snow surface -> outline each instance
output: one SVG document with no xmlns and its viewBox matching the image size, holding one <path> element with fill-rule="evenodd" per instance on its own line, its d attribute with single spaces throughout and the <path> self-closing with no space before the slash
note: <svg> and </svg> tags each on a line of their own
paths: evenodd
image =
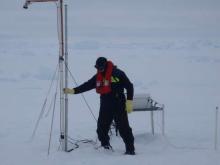
<svg viewBox="0 0 220 165">
<path fill-rule="evenodd" d="M 220 165 L 220 152 L 214 150 L 214 130 L 215 108 L 220 102 L 219 72 L 220 68 L 220 22 L 220 1 L 216 0 L 111 0 L 78 0 L 66 1 L 69 5 L 69 62 L 70 68 L 78 83 L 84 82 L 95 73 L 94 62 L 98 56 L 105 56 L 112 60 L 117 66 L 125 71 L 135 86 L 135 93 L 148 93 L 159 102 L 165 104 L 165 125 L 166 137 L 161 136 L 161 113 L 155 114 L 156 130 L 155 137 L 150 132 L 150 115 L 146 112 L 136 112 L 129 115 L 129 119 L 135 138 L 136 156 L 123 156 L 124 145 L 120 137 L 112 136 L 111 143 L 116 152 L 108 152 L 101 150 L 95 150 L 92 144 L 80 144 L 79 148 L 69 153 L 65 153 L 59 150 L 59 98 L 57 100 L 50 155 L 47 155 L 52 110 L 46 115 L 49 105 L 39 125 L 35 138 L 31 140 L 31 136 L 49 87 L 50 81 L 58 62 L 58 47 L 56 23 L 56 6 L 52 3 L 34 4 L 27 10 L 22 10 L 23 0 L 17 1 L 1 0 L 0 11 L 0 98 L 1 102 L 0 117 L 0 165 L 68 165 L 72 164 L 79 165 L 93 164 L 98 165 L 118 164 L 129 165 L 139 164 L 148 165 Z M 96 140 L 96 123 L 87 108 L 80 95 L 69 97 L 70 106 L 69 115 L 69 136 L 74 139 L 89 139 Z M 97 118 L 99 105 L 99 96 L 94 92 L 95 91 L 84 93 Z M 48 105 L 56 91 L 54 87 L 48 98 Z M 70 77 L 69 86 L 75 86 L 73 81 Z"/>
</svg>

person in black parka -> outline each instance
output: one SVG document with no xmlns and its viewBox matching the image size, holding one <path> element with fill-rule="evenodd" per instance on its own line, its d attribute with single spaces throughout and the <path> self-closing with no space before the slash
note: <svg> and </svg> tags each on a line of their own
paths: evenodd
<svg viewBox="0 0 220 165">
<path fill-rule="evenodd" d="M 128 117 L 127 113 L 132 112 L 132 103 L 134 90 L 133 85 L 128 78 L 124 72 L 116 67 L 111 61 L 109 61 L 104 57 L 99 57 L 96 61 L 95 68 L 97 69 L 97 73 L 90 79 L 86 82 L 79 86 L 72 89 L 70 88 L 64 88 L 64 93 L 71 94 L 77 94 L 82 93 L 88 91 L 92 89 L 96 89 L 96 91 L 100 96 L 100 108 L 98 120 L 97 125 L 97 130 L 98 138 L 100 141 L 102 146 L 106 149 L 111 149 L 110 140 L 108 133 L 112 122 L 114 120 L 121 136 L 125 144 L 126 150 L 124 154 L 135 155 L 134 138 L 132 131 L 129 125 Z M 128 96 L 126 97 L 124 93 L 125 88 Z"/>
</svg>

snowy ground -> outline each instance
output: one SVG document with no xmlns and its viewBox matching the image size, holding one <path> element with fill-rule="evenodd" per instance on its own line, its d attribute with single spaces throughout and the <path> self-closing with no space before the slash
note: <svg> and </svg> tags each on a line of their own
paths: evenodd
<svg viewBox="0 0 220 165">
<path fill-rule="evenodd" d="M 165 104 L 166 120 L 166 137 L 161 137 L 161 113 L 156 114 L 156 135 L 152 136 L 150 132 L 150 115 L 145 112 L 136 112 L 128 115 L 135 138 L 136 156 L 123 156 L 124 146 L 122 140 L 118 137 L 113 136 L 111 142 L 115 152 L 107 152 L 100 150 L 95 150 L 92 144 L 80 144 L 79 148 L 69 153 L 59 152 L 59 98 L 57 102 L 50 155 L 47 157 L 49 134 L 52 112 L 41 120 L 36 136 L 31 141 L 31 135 L 49 87 L 51 78 L 56 68 L 58 57 L 55 5 L 49 4 L 33 4 L 27 12 L 21 8 L 23 2 L 2 1 L 0 7 L 0 101 L 1 105 L 0 126 L 0 165 L 46 165 L 75 164 L 79 165 L 86 164 L 113 164 L 118 163 L 128 165 L 140 164 L 155 165 L 165 164 L 176 165 L 209 165 L 220 165 L 220 152 L 214 150 L 214 130 L 215 108 L 220 102 L 220 87 L 219 83 L 220 57 L 219 9 L 220 3 L 216 0 L 169 0 L 165 2 L 161 0 L 154 1 L 132 0 L 105 1 L 97 0 L 74 0 L 69 2 L 69 58 L 70 68 L 78 83 L 84 82 L 95 73 L 94 62 L 98 56 L 106 56 L 127 73 L 135 87 L 135 93 L 150 93 L 153 98 L 159 102 Z M 91 139 L 96 140 L 96 123 L 87 108 L 81 96 L 70 96 L 69 127 L 69 135 L 74 139 Z M 97 118 L 99 103 L 99 97 L 94 91 L 84 94 Z M 69 86 L 75 86 L 73 81 L 70 77 Z M 53 87 L 48 103 L 55 91 Z"/>
</svg>

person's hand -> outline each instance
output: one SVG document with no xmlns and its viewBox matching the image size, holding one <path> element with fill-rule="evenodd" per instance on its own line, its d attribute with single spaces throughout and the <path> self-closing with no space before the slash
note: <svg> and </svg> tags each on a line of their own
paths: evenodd
<svg viewBox="0 0 220 165">
<path fill-rule="evenodd" d="M 126 100 L 126 109 L 127 113 L 131 113 L 133 110 L 133 104 L 132 100 Z"/>
<path fill-rule="evenodd" d="M 63 91 L 65 94 L 75 94 L 75 90 L 70 88 L 64 88 Z"/>
</svg>

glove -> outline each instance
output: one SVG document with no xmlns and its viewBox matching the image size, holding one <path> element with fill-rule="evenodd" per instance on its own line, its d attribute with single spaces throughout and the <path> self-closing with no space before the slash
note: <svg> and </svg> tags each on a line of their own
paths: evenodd
<svg viewBox="0 0 220 165">
<path fill-rule="evenodd" d="M 126 109 L 127 113 L 131 113 L 133 110 L 133 104 L 132 100 L 126 100 Z"/>
<path fill-rule="evenodd" d="M 64 88 L 63 91 L 65 94 L 75 94 L 75 90 L 70 88 Z"/>
</svg>

